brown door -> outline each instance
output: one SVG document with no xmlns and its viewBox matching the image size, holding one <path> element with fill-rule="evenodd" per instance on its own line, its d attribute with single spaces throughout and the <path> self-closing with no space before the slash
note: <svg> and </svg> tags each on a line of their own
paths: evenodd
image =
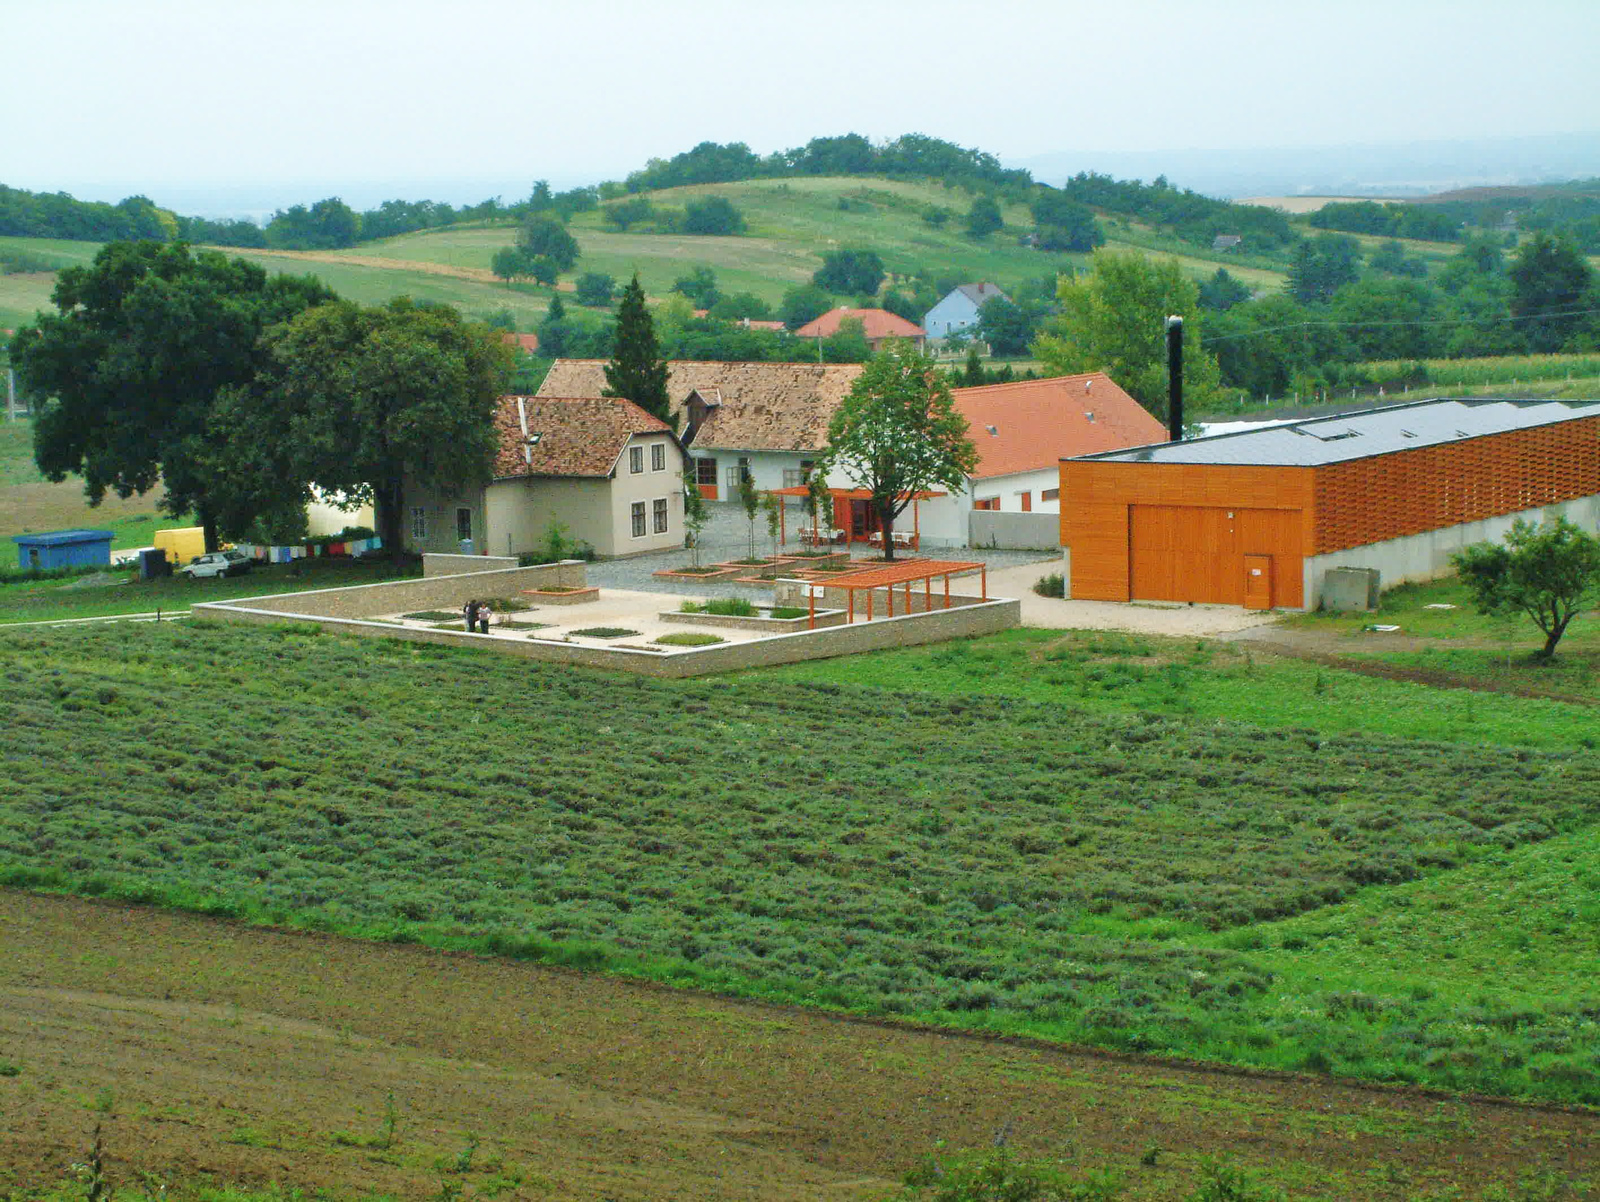
<svg viewBox="0 0 1600 1202">
<path fill-rule="evenodd" d="M 1264 610 L 1273 608 L 1272 569 L 1272 557 L 1264 555 L 1244 555 L 1243 560 L 1245 578 L 1244 585 L 1244 607 L 1248 609 Z"/>
</svg>

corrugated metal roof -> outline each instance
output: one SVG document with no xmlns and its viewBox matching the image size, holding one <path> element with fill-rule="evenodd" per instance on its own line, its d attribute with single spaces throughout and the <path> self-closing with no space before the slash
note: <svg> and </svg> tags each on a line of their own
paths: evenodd
<svg viewBox="0 0 1600 1202">
<path fill-rule="evenodd" d="M 25 546 L 51 546 L 114 540 L 115 535 L 112 531 L 93 529 L 74 529 L 61 531 L 19 535 L 12 536 L 12 541 Z"/>
<path fill-rule="evenodd" d="M 1107 461 L 1278 466 L 1316 466 L 1600 415 L 1600 401 L 1567 402 L 1534 400 L 1445 399 L 1441 398 L 1329 416 L 1271 427 L 1107 452 L 1080 458 Z"/>
</svg>

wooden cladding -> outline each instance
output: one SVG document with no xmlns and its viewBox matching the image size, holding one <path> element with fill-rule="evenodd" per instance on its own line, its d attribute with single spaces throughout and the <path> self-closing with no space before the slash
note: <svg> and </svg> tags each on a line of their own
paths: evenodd
<svg viewBox="0 0 1600 1202">
<path fill-rule="evenodd" d="M 1517 512 L 1600 493 L 1600 417 L 1574 420 L 1317 467 L 1314 501 L 1316 515 L 1314 553 L 1321 554 Z"/>
</svg>

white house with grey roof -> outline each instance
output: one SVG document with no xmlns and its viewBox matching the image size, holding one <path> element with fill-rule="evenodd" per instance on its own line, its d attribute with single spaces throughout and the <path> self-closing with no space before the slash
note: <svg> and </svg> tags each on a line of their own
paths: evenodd
<svg viewBox="0 0 1600 1202">
<path fill-rule="evenodd" d="M 989 282 L 958 285 L 928 311 L 921 323 L 929 339 L 944 339 L 954 332 L 975 332 L 983 305 L 996 298 L 1011 299 L 1000 289 Z"/>
</svg>

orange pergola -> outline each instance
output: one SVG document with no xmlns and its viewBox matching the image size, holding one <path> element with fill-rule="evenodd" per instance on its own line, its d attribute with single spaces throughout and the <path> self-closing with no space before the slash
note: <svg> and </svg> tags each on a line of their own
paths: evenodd
<svg viewBox="0 0 1600 1202">
<path fill-rule="evenodd" d="M 842 500 L 870 500 L 872 495 L 867 489 L 831 487 L 827 490 L 833 502 L 835 516 L 838 510 L 838 502 Z M 945 492 L 924 490 L 912 494 L 913 524 L 913 536 L 920 547 L 920 522 L 919 503 L 923 500 L 946 496 Z M 809 489 L 805 486 L 791 486 L 772 490 L 773 496 L 802 498 L 808 495 Z M 780 539 L 786 544 L 786 513 L 780 506 Z M 843 528 L 846 536 L 846 545 L 852 545 L 855 539 L 847 523 Z M 830 516 L 830 525 L 835 520 Z"/>
<path fill-rule="evenodd" d="M 895 589 L 901 585 L 905 586 L 904 612 L 908 615 L 914 611 L 912 585 L 920 581 L 924 586 L 924 612 L 934 609 L 932 583 L 933 578 L 943 579 L 943 608 L 950 608 L 950 578 L 978 571 L 981 579 L 981 597 L 987 601 L 986 563 L 980 562 L 921 560 L 909 560 L 845 573 L 832 580 L 815 582 L 809 591 L 810 611 L 809 627 L 815 629 L 815 597 L 818 588 L 835 588 L 847 591 L 847 622 L 854 622 L 856 591 L 866 590 L 866 620 L 873 620 L 874 591 L 881 589 L 886 592 L 888 618 L 895 616 Z"/>
</svg>

